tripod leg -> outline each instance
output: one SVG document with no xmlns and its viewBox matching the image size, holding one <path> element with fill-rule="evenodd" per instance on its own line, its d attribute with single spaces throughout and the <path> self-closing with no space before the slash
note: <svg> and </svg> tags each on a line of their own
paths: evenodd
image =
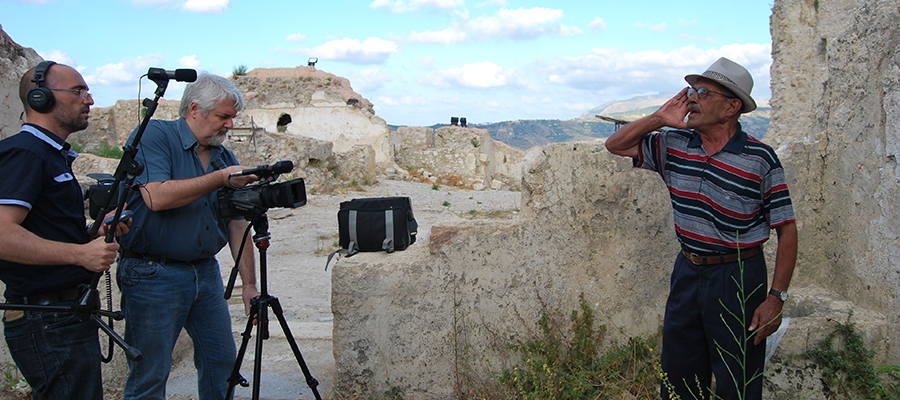
<svg viewBox="0 0 900 400">
<path fill-rule="evenodd" d="M 279 301 L 276 297 L 270 297 L 270 305 L 279 322 L 281 327 L 297 361 L 306 379 L 308 385 L 317 400 L 322 400 L 316 388 L 320 384 L 311 374 L 294 339 L 287 323 L 283 315 L 283 311 Z"/>
<path fill-rule="evenodd" d="M 258 334 L 256 340 L 252 393 L 252 400 L 259 400 L 261 373 L 261 366 L 263 355 L 263 341 L 268 339 L 269 335 L 268 326 L 268 310 L 270 297 L 267 295 L 261 295 L 258 300 L 257 326 L 258 330 Z"/>
<path fill-rule="evenodd" d="M 241 333 L 242 339 L 241 345 L 237 356 L 232 374 L 228 380 L 229 384 L 225 399 L 228 400 L 232 400 L 234 395 L 234 390 L 237 385 L 244 387 L 250 386 L 245 378 L 240 373 L 240 369 L 250 338 L 252 335 L 252 317 L 257 311 L 258 304 L 255 300 L 251 302 L 251 317 L 248 321 L 245 330 Z"/>
<path fill-rule="evenodd" d="M 91 314 L 90 318 L 95 324 L 109 336 L 111 341 L 122 348 L 129 359 L 135 362 L 140 362 L 143 357 L 141 353 L 138 349 L 127 344 L 123 338 L 119 335 L 97 315 Z M 111 348 L 109 352 L 113 352 Z"/>
</svg>

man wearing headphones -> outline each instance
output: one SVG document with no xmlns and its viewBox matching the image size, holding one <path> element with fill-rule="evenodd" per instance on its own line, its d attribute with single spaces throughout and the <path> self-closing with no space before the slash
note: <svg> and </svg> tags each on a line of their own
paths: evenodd
<svg viewBox="0 0 900 400">
<path fill-rule="evenodd" d="M 45 61 L 23 74 L 18 93 L 25 109 L 26 121 L 19 133 L 0 141 L 0 169 L 7 179 L 0 179 L 0 278 L 6 285 L 6 302 L 16 304 L 70 306 L 82 293 L 80 286 L 90 284 L 94 273 L 108 270 L 116 258 L 119 244 L 105 242 L 106 227 L 101 227 L 98 238 L 91 240 L 86 224 L 82 191 L 70 166 L 77 155 L 66 141 L 69 135 L 87 128 L 92 99 L 84 79 L 75 69 L 49 61 Z M 41 312 L 7 310 L 3 318 L 5 337 L 13 359 L 32 388 L 33 399 L 102 399 L 101 358 L 97 328 L 92 321 L 81 321 L 79 317 L 69 313 Z M 129 229 L 121 222 L 116 233 L 123 234 Z"/>
</svg>

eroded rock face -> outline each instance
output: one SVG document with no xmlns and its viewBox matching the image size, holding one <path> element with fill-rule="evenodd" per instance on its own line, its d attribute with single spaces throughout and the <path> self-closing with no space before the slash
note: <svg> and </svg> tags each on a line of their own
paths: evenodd
<svg viewBox="0 0 900 400">
<path fill-rule="evenodd" d="M 24 117 L 20 117 L 24 109 L 19 96 L 19 85 L 22 75 L 28 70 L 44 60 L 32 49 L 21 46 L 12 40 L 2 29 L 0 24 L 0 139 L 10 136 L 18 132 L 21 125 L 24 121 Z"/>
<path fill-rule="evenodd" d="M 410 399 L 448 398 L 463 389 L 455 378 L 455 365 L 485 375 L 483 359 L 490 359 L 495 372 L 515 362 L 502 346 L 531 331 L 544 304 L 570 311 L 577 308 L 577 294 L 583 292 L 598 319 L 614 338 L 653 334 L 660 321 L 673 256 L 677 250 L 665 188 L 653 174 L 631 170 L 629 160 L 611 156 L 598 144 L 554 144 L 527 152 L 523 172 L 521 221 L 432 227 L 428 252 L 421 248 L 388 257 L 364 255 L 345 260 L 334 270 L 332 303 L 335 316 L 335 356 L 338 366 L 335 387 L 340 393 L 364 395 L 379 392 L 388 376 Z M 799 258 L 784 315 L 792 320 L 766 374 L 766 397 L 819 398 L 824 396 L 820 373 L 811 361 L 795 356 L 811 348 L 851 314 L 869 349 L 877 351 L 874 365 L 896 364 L 900 350 L 891 333 L 900 328 L 900 271 L 897 267 L 900 232 L 900 172 L 896 160 L 900 142 L 900 8 L 900 1 L 776 1 L 773 11 L 772 125 L 765 139 L 776 147 L 787 172 L 800 232 Z M 776 239 L 765 249 L 771 272 Z M 481 348 L 459 347 L 477 342 Z"/>
</svg>

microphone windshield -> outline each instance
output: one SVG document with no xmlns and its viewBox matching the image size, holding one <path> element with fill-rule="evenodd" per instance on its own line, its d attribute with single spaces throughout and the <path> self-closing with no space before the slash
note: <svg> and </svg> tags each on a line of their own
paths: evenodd
<svg viewBox="0 0 900 400">
<path fill-rule="evenodd" d="M 192 69 L 175 69 L 174 80 L 181 82 L 194 82 L 197 78 L 197 74 L 196 70 Z"/>
</svg>

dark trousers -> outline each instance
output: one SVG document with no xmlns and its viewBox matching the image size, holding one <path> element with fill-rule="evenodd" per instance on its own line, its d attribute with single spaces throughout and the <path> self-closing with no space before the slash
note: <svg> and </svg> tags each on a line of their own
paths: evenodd
<svg viewBox="0 0 900 400">
<path fill-rule="evenodd" d="M 767 273 L 763 253 L 743 261 L 743 274 L 739 262 L 702 266 L 695 265 L 679 252 L 675 262 L 665 314 L 663 330 L 662 370 L 666 374 L 661 389 L 661 399 L 669 399 L 667 380 L 682 399 L 708 399 L 710 394 L 711 376 L 716 375 L 716 399 L 761 399 L 762 377 L 765 355 L 765 341 L 755 346 L 749 328 L 755 310 L 766 298 Z"/>
<path fill-rule="evenodd" d="M 101 357 L 97 326 L 91 321 L 82 322 L 77 316 L 67 313 L 25 311 L 23 316 L 8 321 L 4 317 L 5 336 L 11 355 L 22 374 L 31 387 L 34 399 L 74 399 L 99 400 L 103 399 L 101 368 Z M 64 303 L 52 304 L 56 306 L 70 306 L 72 301 Z"/>
</svg>

